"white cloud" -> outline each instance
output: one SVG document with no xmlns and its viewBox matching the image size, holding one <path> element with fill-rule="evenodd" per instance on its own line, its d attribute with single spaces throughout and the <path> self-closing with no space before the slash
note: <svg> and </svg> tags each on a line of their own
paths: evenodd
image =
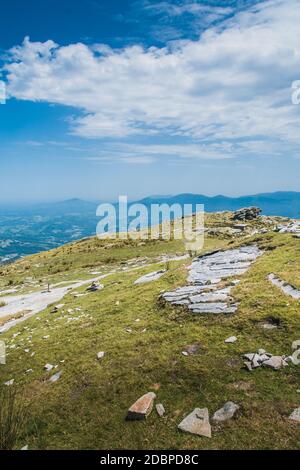
<svg viewBox="0 0 300 470">
<path fill-rule="evenodd" d="M 192 0 L 179 2 L 177 3 L 168 1 L 164 1 L 153 3 L 147 0 L 143 2 L 143 6 L 144 10 L 146 10 L 158 13 L 165 13 L 170 16 L 180 16 L 184 14 L 189 14 L 202 17 L 206 16 L 210 19 L 217 19 L 221 17 L 225 16 L 233 12 L 232 8 L 228 6 L 226 7 L 206 5 Z"/>
<path fill-rule="evenodd" d="M 135 135 L 166 136 L 182 136 L 188 143 L 185 154 L 209 158 L 227 158 L 242 150 L 246 153 L 271 148 L 283 149 L 285 143 L 293 147 L 299 139 L 299 107 L 291 105 L 291 82 L 300 77 L 300 50 L 299 35 L 300 13 L 298 0 L 272 0 L 237 15 L 219 29 L 208 29 L 198 41 L 183 41 L 161 48 L 152 47 L 146 50 L 139 46 L 132 46 L 117 51 L 102 45 L 87 46 L 81 43 L 61 47 L 50 40 L 44 43 L 32 42 L 27 38 L 22 45 L 11 49 L 11 60 L 6 66 L 9 96 L 22 100 L 41 101 L 71 106 L 81 111 L 81 116 L 70 119 L 71 132 L 79 136 L 89 138 L 109 137 L 122 138 Z M 172 151 L 174 155 L 181 156 L 182 148 L 168 146 L 167 152 Z M 153 154 L 166 154 L 166 147 L 159 145 Z M 149 157 L 151 150 L 143 150 L 143 155 Z M 128 159 L 141 157 L 127 155 Z"/>
</svg>

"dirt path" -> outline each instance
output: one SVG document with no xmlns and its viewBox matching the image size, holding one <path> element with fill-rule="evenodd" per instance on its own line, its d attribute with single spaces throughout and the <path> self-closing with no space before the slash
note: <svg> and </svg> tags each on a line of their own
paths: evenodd
<svg viewBox="0 0 300 470">
<path fill-rule="evenodd" d="M 91 284 L 92 282 L 96 282 L 112 274 L 114 272 L 96 277 L 91 279 L 73 282 L 67 286 L 56 288 L 52 288 L 51 292 L 42 291 L 21 295 L 1 297 L 1 301 L 5 302 L 5 306 L 0 308 L 0 319 L 3 318 L 19 314 L 21 312 L 27 312 L 22 317 L 9 320 L 0 328 L 0 333 L 7 331 L 17 324 L 26 320 L 32 316 L 42 311 L 51 304 L 59 301 L 70 291 L 81 287 L 87 284 Z"/>
</svg>

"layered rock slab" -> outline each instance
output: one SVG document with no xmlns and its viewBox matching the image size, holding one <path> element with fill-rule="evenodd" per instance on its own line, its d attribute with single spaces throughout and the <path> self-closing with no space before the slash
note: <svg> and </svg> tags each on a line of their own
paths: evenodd
<svg viewBox="0 0 300 470">
<path fill-rule="evenodd" d="M 277 277 L 275 274 L 272 273 L 268 275 L 268 280 L 275 286 L 282 290 L 282 292 L 299 301 L 300 297 L 300 290 L 297 289 L 291 285 Z"/>
<path fill-rule="evenodd" d="M 261 251 L 255 246 L 248 246 L 235 249 L 217 252 L 195 258 L 189 268 L 188 285 L 180 288 L 172 292 L 167 292 L 162 295 L 162 298 L 173 305 L 186 306 L 193 313 L 210 313 L 217 314 L 221 313 L 226 314 L 235 313 L 238 306 L 230 296 L 231 290 L 239 281 L 235 280 L 224 287 L 223 280 L 234 276 L 239 276 L 245 273 L 250 267 L 253 262 L 261 255 Z"/>
</svg>

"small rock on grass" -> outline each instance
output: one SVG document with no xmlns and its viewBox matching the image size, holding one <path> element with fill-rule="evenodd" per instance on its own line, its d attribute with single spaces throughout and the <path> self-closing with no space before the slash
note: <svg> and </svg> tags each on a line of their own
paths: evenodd
<svg viewBox="0 0 300 470">
<path fill-rule="evenodd" d="M 233 417 L 239 409 L 239 406 L 234 403 L 230 401 L 225 403 L 223 407 L 215 412 L 212 419 L 215 422 L 219 422 L 217 423 L 223 422 Z"/>
<path fill-rule="evenodd" d="M 103 351 L 97 353 L 97 358 L 98 360 L 102 359 L 105 355 L 105 352 Z"/>
<path fill-rule="evenodd" d="M 237 341 L 237 337 L 236 336 L 232 336 L 228 338 L 225 340 L 225 343 L 233 343 Z"/>
<path fill-rule="evenodd" d="M 150 414 L 153 408 L 154 401 L 157 395 L 153 392 L 148 392 L 137 400 L 129 409 L 126 418 L 127 421 L 138 420 L 145 420 Z"/>
<path fill-rule="evenodd" d="M 50 377 L 49 382 L 53 383 L 57 382 L 60 378 L 61 376 L 61 372 L 57 372 L 57 373 Z"/>
<path fill-rule="evenodd" d="M 261 355 L 265 355 L 266 353 L 267 352 L 263 349 L 258 349 L 258 354 Z"/>
<path fill-rule="evenodd" d="M 12 379 L 8 381 L 3 384 L 7 386 L 12 386 L 14 383 L 14 379 Z"/>
<path fill-rule="evenodd" d="M 50 371 L 55 367 L 51 364 L 46 364 L 44 367 L 44 368 L 46 371 Z"/>
<path fill-rule="evenodd" d="M 165 413 L 165 409 L 163 405 L 163 404 L 160 403 L 156 405 L 156 410 L 159 416 L 162 417 L 163 417 Z"/>
<path fill-rule="evenodd" d="M 289 419 L 297 422 L 300 423 L 300 408 L 297 408 L 290 414 Z"/>
<path fill-rule="evenodd" d="M 211 426 L 209 420 L 209 414 L 207 408 L 199 409 L 201 408 L 195 408 L 194 411 L 184 418 L 178 426 L 179 429 L 185 432 L 211 438 Z"/>
<path fill-rule="evenodd" d="M 275 370 L 278 370 L 283 367 L 289 364 L 281 357 L 283 356 L 272 356 L 266 361 L 264 361 L 262 365 L 266 367 L 269 367 Z"/>
</svg>

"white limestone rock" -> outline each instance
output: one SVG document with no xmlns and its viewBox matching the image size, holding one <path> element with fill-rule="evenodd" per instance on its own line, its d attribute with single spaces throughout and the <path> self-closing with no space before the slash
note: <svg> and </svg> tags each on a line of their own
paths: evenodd
<svg viewBox="0 0 300 470">
<path fill-rule="evenodd" d="M 207 408 L 199 409 L 201 408 L 195 408 L 194 411 L 184 418 L 178 426 L 179 429 L 185 432 L 197 435 L 206 437 L 211 438 L 211 426 L 209 420 L 209 414 Z"/>
</svg>

